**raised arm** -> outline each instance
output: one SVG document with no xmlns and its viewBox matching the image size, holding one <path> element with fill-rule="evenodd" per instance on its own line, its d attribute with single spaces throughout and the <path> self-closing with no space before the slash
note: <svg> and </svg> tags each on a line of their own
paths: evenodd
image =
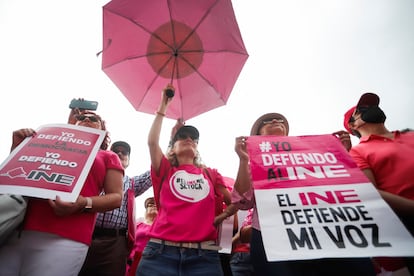
<svg viewBox="0 0 414 276">
<path fill-rule="evenodd" d="M 151 165 L 154 170 L 158 173 L 163 154 L 162 150 L 159 144 L 161 128 L 163 119 L 165 115 L 167 108 L 172 99 L 172 98 L 167 97 L 165 91 L 168 89 L 174 89 L 173 85 L 167 85 L 167 87 L 162 91 L 162 95 L 160 104 L 149 132 L 148 139 L 148 144 L 150 153 L 151 161 Z"/>
<path fill-rule="evenodd" d="M 236 137 L 235 150 L 239 157 L 239 167 L 237 175 L 234 186 L 234 189 L 241 195 L 252 189 L 252 184 L 250 174 L 249 163 L 249 159 L 246 146 L 247 137 Z"/>
</svg>

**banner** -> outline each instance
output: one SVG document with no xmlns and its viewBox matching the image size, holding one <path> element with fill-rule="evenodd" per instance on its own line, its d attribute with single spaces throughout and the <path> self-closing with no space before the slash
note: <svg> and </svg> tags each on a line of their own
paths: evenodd
<svg viewBox="0 0 414 276">
<path fill-rule="evenodd" d="M 78 126 L 67 124 L 43 125 L 36 130 L 36 134 L 32 137 L 27 137 L 7 158 L 0 166 L 0 193 L 15 194 L 48 199 L 54 199 L 59 195 L 63 201 L 75 202 L 83 185 L 97 153 L 105 137 L 105 131 L 87 127 Z"/>
<path fill-rule="evenodd" d="M 281 136 L 253 136 L 248 138 L 247 146 L 250 157 L 250 165 L 261 229 L 267 257 L 269 261 L 346 257 L 397 256 L 414 256 L 414 239 L 391 209 L 383 200 L 376 189 L 357 166 L 337 138 L 331 135 L 293 137 Z"/>
</svg>

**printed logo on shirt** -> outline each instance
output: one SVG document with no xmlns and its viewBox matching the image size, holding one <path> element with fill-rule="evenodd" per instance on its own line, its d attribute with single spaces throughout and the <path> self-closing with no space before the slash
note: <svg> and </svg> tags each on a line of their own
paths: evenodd
<svg viewBox="0 0 414 276">
<path fill-rule="evenodd" d="M 179 170 L 181 171 L 176 171 L 170 180 L 170 186 L 171 190 L 176 197 L 182 200 L 190 202 L 198 202 L 206 198 L 210 191 L 210 187 L 207 181 L 202 174 L 190 174 L 183 170 Z"/>
</svg>

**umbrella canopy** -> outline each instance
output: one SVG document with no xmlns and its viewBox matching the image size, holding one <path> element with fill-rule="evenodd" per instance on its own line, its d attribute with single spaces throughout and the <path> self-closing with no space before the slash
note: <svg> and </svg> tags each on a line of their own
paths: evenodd
<svg viewBox="0 0 414 276">
<path fill-rule="evenodd" d="M 136 110 L 152 114 L 158 107 L 163 88 L 170 82 L 175 88 L 175 95 L 166 116 L 175 119 L 182 118 L 186 120 L 215 108 L 226 104 L 235 83 L 248 57 L 235 17 L 231 0 L 112 0 L 103 7 L 103 38 L 102 69 L 131 103 Z"/>
</svg>

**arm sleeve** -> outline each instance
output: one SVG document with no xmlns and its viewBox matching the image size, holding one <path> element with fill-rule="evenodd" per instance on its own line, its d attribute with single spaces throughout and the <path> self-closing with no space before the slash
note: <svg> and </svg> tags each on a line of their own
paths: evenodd
<svg viewBox="0 0 414 276">
<path fill-rule="evenodd" d="M 135 197 L 136 197 L 142 194 L 152 186 L 151 175 L 150 171 L 148 171 L 138 176 L 134 176 L 133 179 L 134 185 L 134 189 Z"/>
</svg>

